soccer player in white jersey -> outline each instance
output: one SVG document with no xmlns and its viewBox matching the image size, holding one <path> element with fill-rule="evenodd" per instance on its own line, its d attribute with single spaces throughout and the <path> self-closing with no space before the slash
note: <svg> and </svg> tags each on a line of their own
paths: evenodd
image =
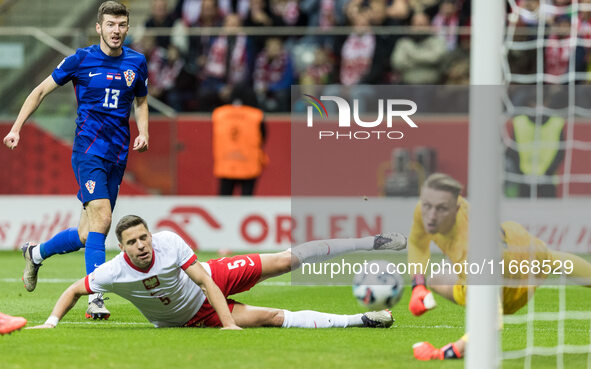
<svg viewBox="0 0 591 369">
<path fill-rule="evenodd" d="M 197 262 L 197 257 L 186 243 L 177 234 L 167 231 L 151 234 L 144 219 L 134 215 L 129 215 L 122 218 L 117 225 L 116 232 L 121 253 L 72 285 L 62 294 L 45 324 L 33 328 L 54 328 L 62 317 L 73 307 L 80 296 L 98 292 L 113 292 L 132 302 L 155 327 L 183 326 L 188 327 L 221 327 L 225 329 L 236 329 L 265 326 L 313 328 L 346 327 L 390 327 L 394 320 L 388 310 L 351 315 L 338 315 L 307 310 L 294 312 L 281 309 L 250 306 L 226 298 L 231 295 L 248 290 L 259 282 L 291 271 L 305 262 L 317 262 L 329 259 L 338 255 L 355 251 L 379 249 L 400 250 L 406 248 L 406 237 L 398 233 L 351 239 L 338 239 L 308 242 L 285 251 L 272 254 L 251 254 L 211 260 L 205 263 Z"/>
</svg>

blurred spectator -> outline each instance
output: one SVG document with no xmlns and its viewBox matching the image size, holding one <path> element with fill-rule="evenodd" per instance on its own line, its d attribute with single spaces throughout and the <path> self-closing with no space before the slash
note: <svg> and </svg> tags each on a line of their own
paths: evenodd
<svg viewBox="0 0 591 369">
<path fill-rule="evenodd" d="M 283 25 L 289 26 L 293 26 L 304 25 L 304 18 L 299 8 L 299 0 L 269 0 L 271 13 L 278 17 L 281 21 Z"/>
<path fill-rule="evenodd" d="M 408 0 L 391 0 L 386 9 L 387 23 L 390 25 L 404 25 L 409 24 L 411 14 L 411 10 Z"/>
<path fill-rule="evenodd" d="M 307 18 L 307 25 L 316 27 L 320 27 L 324 29 L 328 29 L 334 26 L 339 26 L 345 24 L 345 15 L 343 11 L 345 8 L 348 0 L 301 0 L 300 7 L 301 12 L 305 14 Z"/>
<path fill-rule="evenodd" d="M 174 24 L 175 20 L 173 14 L 168 12 L 168 0 L 152 0 L 149 18 L 145 23 L 145 28 L 172 28 Z M 160 35 L 156 37 L 156 45 L 163 48 L 168 48 L 170 41 L 170 35 Z"/>
<path fill-rule="evenodd" d="M 468 37 L 460 37 L 458 33 L 461 22 L 460 8 L 458 0 L 442 0 L 439 10 L 433 19 L 432 25 L 436 30 L 436 35 L 445 41 L 447 51 L 442 61 L 442 82 L 446 84 L 459 85 L 465 85 L 469 84 L 469 43 L 470 41 Z"/>
<path fill-rule="evenodd" d="M 457 4 L 457 0 L 442 0 L 438 12 L 432 20 L 432 25 L 435 29 L 437 35 L 445 40 L 447 50 L 452 51 L 456 49 L 458 42 L 458 37 L 459 17 Z"/>
<path fill-rule="evenodd" d="M 569 43 L 571 25 L 570 16 L 563 15 L 556 17 L 554 23 L 551 27 L 548 39 L 553 44 L 546 46 L 544 50 L 545 60 L 544 64 L 545 68 L 545 73 L 556 76 L 560 76 L 568 73 L 571 53 L 576 51 Z"/>
<path fill-rule="evenodd" d="M 460 47 L 447 53 L 442 61 L 443 73 L 443 83 L 449 85 L 468 85 L 470 81 L 470 50 L 466 47 Z"/>
<path fill-rule="evenodd" d="M 176 18 L 183 18 L 186 25 L 196 25 L 203 11 L 203 4 L 204 0 L 178 0 L 177 4 L 176 4 L 174 13 Z M 224 17 L 229 14 L 238 14 L 243 19 L 245 18 L 249 10 L 250 0 L 216 0 L 214 4 L 215 8 L 219 10 L 221 17 Z"/>
<path fill-rule="evenodd" d="M 185 95 L 180 87 L 179 78 L 182 74 L 185 64 L 180 52 L 176 46 L 170 45 L 167 50 L 158 46 L 150 57 L 148 64 L 149 80 L 151 81 L 149 86 L 151 95 L 159 99 L 172 107 L 178 111 L 182 111 L 189 97 Z"/>
<path fill-rule="evenodd" d="M 314 61 L 300 74 L 300 85 L 323 85 L 332 83 L 334 68 L 334 56 L 329 48 L 316 48 L 314 52 Z"/>
<path fill-rule="evenodd" d="M 300 5 L 300 10 L 305 16 L 307 25 L 313 27 L 319 27 L 324 30 L 330 29 L 335 26 L 343 26 L 346 22 L 345 10 L 348 0 L 301 0 Z M 335 37 L 326 35 L 314 35 L 310 34 L 305 36 L 301 39 L 301 43 L 311 44 L 322 47 L 332 47 L 335 43 Z"/>
<path fill-rule="evenodd" d="M 258 103 L 265 111 L 272 112 L 289 111 L 290 101 L 290 87 L 295 78 L 291 59 L 289 54 L 284 47 L 282 40 L 278 37 L 271 37 L 266 40 L 265 47 L 263 51 L 257 56 L 254 73 L 254 88 L 257 95 Z"/>
<path fill-rule="evenodd" d="M 430 25 L 432 17 L 436 14 L 440 0 L 408 0 L 410 8 L 412 13 L 411 18 L 411 24 L 418 26 L 426 26 Z"/>
<path fill-rule="evenodd" d="M 208 110 L 229 101 L 230 94 L 234 86 L 246 83 L 249 77 L 248 60 L 248 40 L 246 36 L 242 34 L 235 34 L 240 31 L 241 23 L 240 17 L 236 14 L 231 14 L 225 17 L 223 29 L 227 33 L 214 38 L 210 47 L 203 70 L 203 80 L 199 89 L 198 97 L 202 109 Z"/>
<path fill-rule="evenodd" d="M 281 18 L 272 13 L 266 1 L 264 0 L 251 0 L 249 11 L 244 22 L 245 27 L 266 27 L 283 25 Z M 250 39 L 252 42 L 253 52 L 256 56 L 263 49 L 265 42 L 267 36 L 260 36 L 251 36 Z"/>
<path fill-rule="evenodd" d="M 279 20 L 272 17 L 267 3 L 265 0 L 251 0 L 250 8 L 248 13 L 244 22 L 245 26 L 251 27 L 260 26 L 262 27 L 267 26 L 274 26 L 279 24 Z"/>
<path fill-rule="evenodd" d="M 176 4 L 174 13 L 176 18 L 180 18 L 187 27 L 191 26 L 196 24 L 201 14 L 202 6 L 202 0 L 178 0 L 177 4 Z"/>
<path fill-rule="evenodd" d="M 189 55 L 190 60 L 196 62 L 197 71 L 201 71 L 205 67 L 207 59 L 209 53 L 215 37 L 208 35 L 203 35 L 199 36 L 190 36 Z M 201 12 L 196 24 L 192 27 L 217 27 L 222 25 L 223 18 L 215 0 L 203 0 L 201 4 Z"/>
<path fill-rule="evenodd" d="M 226 104 L 215 109 L 212 114 L 213 137 L 214 174 L 219 180 L 219 194 L 225 196 L 232 195 L 236 186 L 240 186 L 242 196 L 253 196 L 256 180 L 261 174 L 264 167 L 269 160 L 263 149 L 266 134 L 263 111 L 256 107 L 256 99 L 250 90 L 239 88 L 234 88 L 231 97 L 232 104 Z"/>
<path fill-rule="evenodd" d="M 580 46 L 578 46 L 577 49 L 576 59 L 577 71 L 585 71 L 587 72 L 591 71 L 591 49 Z M 578 29 L 579 36 L 588 42 L 591 41 L 591 11 L 581 11 L 579 17 L 579 31 Z M 591 5 L 591 0 L 581 0 L 580 3 L 588 5 Z M 589 83 L 590 79 L 588 77 L 586 83 Z"/>
<path fill-rule="evenodd" d="M 346 14 L 349 21 L 353 23 L 355 17 L 362 13 L 369 18 L 369 24 L 377 26 L 385 23 L 386 19 L 386 7 L 385 0 L 350 0 L 346 7 Z"/>
<path fill-rule="evenodd" d="M 190 28 L 201 27 L 216 27 L 222 24 L 223 18 L 220 10 L 217 4 L 217 0 L 180 0 L 175 10 L 176 15 L 180 21 L 175 23 L 176 32 L 174 42 L 187 56 L 188 62 L 193 63 L 199 55 L 205 55 L 210 44 L 211 36 L 205 35 L 186 36 Z M 200 67 L 200 62 L 196 64 Z"/>
<path fill-rule="evenodd" d="M 571 0 L 553 0 L 555 6 L 560 7 L 565 7 L 571 5 Z"/>
<path fill-rule="evenodd" d="M 535 31 L 537 30 L 539 19 L 539 12 L 540 4 L 539 0 L 523 0 L 518 4 L 524 8 L 517 14 L 510 14 L 508 18 L 511 25 L 515 27 L 516 31 L 514 35 L 513 41 L 520 42 L 534 40 L 536 37 Z M 508 63 L 512 74 L 535 74 L 537 69 L 537 51 L 535 48 L 522 50 L 511 48 L 508 53 Z M 530 29 L 533 33 L 529 34 Z"/>
<path fill-rule="evenodd" d="M 525 26 L 537 26 L 539 19 L 539 14 L 540 0 L 523 0 L 518 4 L 523 10 L 518 14 L 519 18 L 520 25 Z"/>
<path fill-rule="evenodd" d="M 362 78 L 360 83 L 372 84 L 386 82 L 385 76 L 389 69 L 388 58 L 392 51 L 394 39 L 391 35 L 375 35 L 370 26 L 379 26 L 385 24 L 386 20 L 386 7 L 385 0 L 372 0 L 368 1 L 360 0 L 352 0 L 347 7 L 346 12 L 349 23 L 352 25 L 357 36 L 353 36 L 349 35 L 344 41 L 343 48 L 347 46 L 349 52 L 360 45 L 359 40 L 368 47 L 373 42 L 373 50 L 371 54 L 371 65 Z M 342 62 L 344 62 L 344 56 L 346 56 L 341 49 Z M 341 66 L 341 75 L 343 70 Z M 353 42 L 356 38 L 357 42 Z"/>
<path fill-rule="evenodd" d="M 392 68 L 401 74 L 401 81 L 406 84 L 435 84 L 440 83 L 443 71 L 441 63 L 446 53 L 446 45 L 445 40 L 435 35 L 428 35 L 418 34 L 412 36 L 400 38 L 397 42 L 391 57 Z M 412 17 L 412 26 L 420 28 L 422 24 L 422 20 Z"/>
<path fill-rule="evenodd" d="M 249 11 L 250 5 L 250 0 L 219 0 L 219 7 L 223 16 L 230 14 L 238 14 L 243 21 L 246 18 Z"/>
<path fill-rule="evenodd" d="M 376 51 L 376 37 L 372 32 L 369 26 L 370 18 L 370 13 L 366 10 L 362 10 L 358 12 L 354 12 L 350 15 L 354 30 L 346 39 L 341 50 L 340 83 L 347 86 L 366 82 L 366 77 L 370 75 L 374 58 Z"/>
</svg>

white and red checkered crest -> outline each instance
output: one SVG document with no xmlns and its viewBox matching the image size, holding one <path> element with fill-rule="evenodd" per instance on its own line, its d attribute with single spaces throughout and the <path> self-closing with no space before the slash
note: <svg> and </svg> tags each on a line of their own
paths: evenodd
<svg viewBox="0 0 591 369">
<path fill-rule="evenodd" d="M 90 194 L 93 194 L 95 187 L 95 181 L 89 180 L 85 183 L 85 186 Z"/>
<path fill-rule="evenodd" d="M 123 73 L 128 87 L 132 87 L 131 86 L 135 78 L 135 74 L 130 68 Z"/>
</svg>

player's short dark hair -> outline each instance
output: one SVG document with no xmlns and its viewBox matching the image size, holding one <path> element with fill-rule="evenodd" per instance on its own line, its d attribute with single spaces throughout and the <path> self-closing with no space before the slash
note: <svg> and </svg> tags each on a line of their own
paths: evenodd
<svg viewBox="0 0 591 369">
<path fill-rule="evenodd" d="M 99 7 L 97 17 L 97 23 L 102 24 L 103 19 L 104 15 L 122 16 L 126 16 L 129 22 L 129 12 L 126 6 L 116 1 L 109 0 L 111 1 L 106 1 L 102 3 Z"/>
<path fill-rule="evenodd" d="M 138 225 L 143 224 L 148 231 L 148 227 L 146 221 L 142 218 L 138 216 L 134 215 L 127 215 L 119 220 L 115 229 L 117 239 L 120 243 L 122 240 L 122 232 L 130 228 Z"/>
<path fill-rule="evenodd" d="M 456 198 L 462 193 L 463 187 L 459 181 L 448 175 L 443 173 L 433 173 L 426 179 L 423 185 L 424 187 L 442 191 L 445 191 L 450 193 Z"/>
</svg>

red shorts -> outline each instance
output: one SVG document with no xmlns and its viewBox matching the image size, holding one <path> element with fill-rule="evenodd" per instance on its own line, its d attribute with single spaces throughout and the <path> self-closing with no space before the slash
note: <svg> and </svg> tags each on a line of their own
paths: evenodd
<svg viewBox="0 0 591 369">
<path fill-rule="evenodd" d="M 249 254 L 247 255 L 239 255 L 229 258 L 212 259 L 207 262 L 211 269 L 211 277 L 225 297 L 242 292 L 247 291 L 255 285 L 260 279 L 262 272 L 261 260 L 259 254 Z M 222 325 L 216 312 L 206 299 L 196 315 L 188 322 L 183 326 L 190 327 L 216 327 Z M 230 299 L 226 299 L 231 312 L 234 307 L 235 301 Z"/>
</svg>

